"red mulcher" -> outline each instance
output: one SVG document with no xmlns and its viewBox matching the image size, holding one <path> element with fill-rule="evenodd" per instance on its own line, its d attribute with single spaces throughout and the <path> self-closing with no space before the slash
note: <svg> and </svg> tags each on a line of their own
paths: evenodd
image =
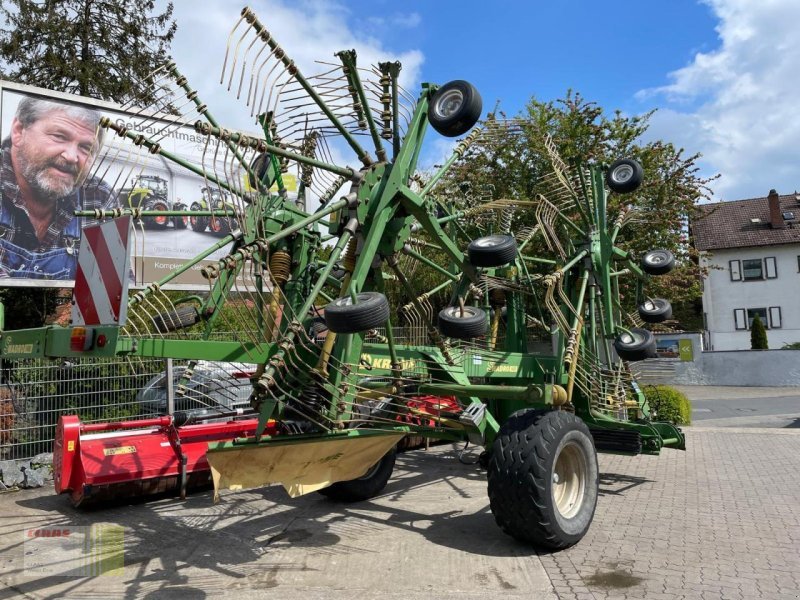
<svg viewBox="0 0 800 600">
<path fill-rule="evenodd" d="M 249 419 L 181 425 L 176 425 L 175 417 L 167 416 L 142 420 L 89 424 L 81 423 L 77 415 L 60 416 L 57 428 L 54 449 L 54 484 L 57 493 L 69 493 L 72 504 L 77 507 L 121 499 L 142 497 L 154 494 L 179 492 L 183 499 L 188 490 L 211 485 L 211 473 L 206 457 L 208 443 L 254 436 L 258 419 Z M 264 434 L 271 435 L 277 433 L 276 423 L 270 422 Z"/>
</svg>

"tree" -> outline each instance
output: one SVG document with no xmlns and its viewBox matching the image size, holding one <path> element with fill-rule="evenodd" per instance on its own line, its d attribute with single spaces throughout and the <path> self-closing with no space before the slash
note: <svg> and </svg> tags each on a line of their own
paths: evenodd
<svg viewBox="0 0 800 600">
<path fill-rule="evenodd" d="M 647 295 L 667 298 L 672 302 L 675 316 L 685 327 L 701 327 L 697 301 L 702 296 L 702 280 L 696 252 L 689 244 L 686 227 L 689 218 L 695 213 L 697 200 L 710 197 L 709 179 L 700 177 L 696 163 L 700 155 L 690 154 L 666 141 L 642 141 L 653 112 L 635 116 L 625 116 L 618 110 L 610 116 L 597 104 L 570 90 L 563 99 L 545 102 L 532 98 L 521 114 L 509 121 L 501 111 L 490 114 L 485 124 L 487 133 L 471 146 L 463 160 L 445 176 L 436 188 L 443 198 L 463 198 L 463 189 L 470 189 L 475 197 L 488 194 L 493 198 L 533 200 L 542 189 L 541 175 L 547 172 L 549 161 L 544 141 L 549 136 L 553 141 L 559 154 L 568 164 L 578 160 L 609 164 L 619 158 L 634 158 L 643 165 L 645 176 L 644 183 L 635 193 L 623 195 L 612 194 L 609 199 L 609 223 L 622 212 L 633 210 L 631 223 L 620 232 L 616 244 L 638 256 L 653 248 L 667 248 L 677 256 L 677 268 L 668 275 L 651 278 Z M 535 225 L 533 210 L 519 210 L 514 217 L 515 229 Z M 634 309 L 635 290 L 622 285 L 621 290 L 627 309 Z"/>
<path fill-rule="evenodd" d="M 756 350 L 761 350 L 768 349 L 768 340 L 765 327 L 759 316 L 756 313 L 751 326 L 751 349 Z"/>
<path fill-rule="evenodd" d="M 118 0 L 8 0 L 0 4 L 0 11 L 6 27 L 0 30 L 0 77 L 21 83 L 125 104 L 136 97 L 143 106 L 155 102 L 158 90 L 141 82 L 167 59 L 167 52 L 177 26 L 172 17 L 173 5 L 170 1 L 163 12 L 154 14 L 155 1 L 126 2 Z M 59 295 L 58 289 L 12 287 L 0 290 L 0 297 L 13 321 L 5 324 L 13 329 L 39 327 L 55 308 Z"/>
<path fill-rule="evenodd" d="M 170 1 L 163 12 L 154 12 L 155 0 L 132 2 L 116 0 L 6 0 L 0 7 L 7 28 L 0 30 L 0 75 L 7 79 L 54 90 L 123 103 L 154 92 L 141 82 L 166 60 L 168 49 L 177 27 L 172 17 L 173 5 Z"/>
</svg>

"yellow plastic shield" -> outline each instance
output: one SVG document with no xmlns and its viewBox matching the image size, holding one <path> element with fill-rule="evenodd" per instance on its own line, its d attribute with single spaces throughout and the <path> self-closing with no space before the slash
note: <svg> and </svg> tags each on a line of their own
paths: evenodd
<svg viewBox="0 0 800 600">
<path fill-rule="evenodd" d="M 376 435 L 318 440 L 300 443 L 255 445 L 232 449 L 209 450 L 207 458 L 211 468 L 215 491 L 214 502 L 219 501 L 219 491 L 223 489 L 238 490 L 259 487 L 273 483 L 281 483 L 292 498 L 322 489 L 336 482 L 360 478 L 389 451 L 405 434 L 396 434 Z"/>
</svg>

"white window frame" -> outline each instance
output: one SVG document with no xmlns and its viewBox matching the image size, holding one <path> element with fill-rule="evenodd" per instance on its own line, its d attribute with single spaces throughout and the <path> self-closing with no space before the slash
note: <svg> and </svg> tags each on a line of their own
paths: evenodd
<svg viewBox="0 0 800 600">
<path fill-rule="evenodd" d="M 731 281 L 742 281 L 741 264 L 741 260 L 729 260 L 729 269 Z M 800 262 L 800 255 L 798 259 Z"/>
<path fill-rule="evenodd" d="M 782 321 L 781 308 L 778 306 L 768 307 L 768 312 L 770 324 L 770 328 L 774 329 L 778 329 L 782 327 Z"/>
<path fill-rule="evenodd" d="M 776 257 L 766 257 L 764 259 L 763 272 L 766 279 L 775 279 L 778 277 L 777 270 L 777 266 Z"/>
</svg>

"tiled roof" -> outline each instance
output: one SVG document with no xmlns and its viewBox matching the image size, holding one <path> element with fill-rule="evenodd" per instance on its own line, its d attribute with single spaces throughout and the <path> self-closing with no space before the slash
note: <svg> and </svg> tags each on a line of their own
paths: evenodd
<svg viewBox="0 0 800 600">
<path fill-rule="evenodd" d="M 779 196 L 781 212 L 793 212 L 796 218 L 795 222 L 787 221 L 785 229 L 773 229 L 770 224 L 770 211 L 767 197 L 763 197 L 701 205 L 702 216 L 693 219 L 690 225 L 695 247 L 699 250 L 705 250 L 800 243 L 800 195 L 793 193 Z M 761 220 L 754 223 L 753 219 Z"/>
</svg>

